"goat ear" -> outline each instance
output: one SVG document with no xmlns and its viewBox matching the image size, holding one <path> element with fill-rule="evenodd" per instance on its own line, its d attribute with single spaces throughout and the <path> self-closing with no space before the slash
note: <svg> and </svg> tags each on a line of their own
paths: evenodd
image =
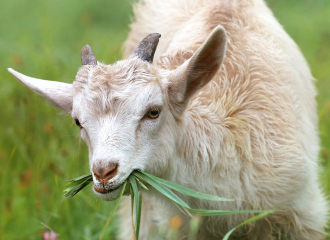
<svg viewBox="0 0 330 240">
<path fill-rule="evenodd" d="M 179 114 L 183 112 L 190 99 L 194 94 L 208 83 L 212 79 L 219 69 L 224 59 L 227 45 L 227 37 L 225 29 L 219 24 L 211 33 L 199 49 L 195 52 L 193 56 L 178 68 L 174 70 L 169 79 L 169 96 L 172 107 L 176 114 Z"/>
<path fill-rule="evenodd" d="M 23 84 L 32 90 L 52 101 L 55 105 L 63 109 L 68 112 L 72 112 L 73 93 L 73 89 L 72 84 L 69 84 L 60 82 L 44 80 L 34 78 L 26 76 L 18 72 L 17 72 L 10 68 L 7 70 L 12 74 Z"/>
</svg>

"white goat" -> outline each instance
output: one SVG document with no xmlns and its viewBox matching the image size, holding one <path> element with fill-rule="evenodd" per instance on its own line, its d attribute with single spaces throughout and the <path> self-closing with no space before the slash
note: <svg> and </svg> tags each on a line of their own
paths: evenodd
<svg viewBox="0 0 330 240">
<path fill-rule="evenodd" d="M 132 25 L 132 30 L 126 43 L 126 59 L 111 65 L 105 65 L 97 62 L 89 45 L 82 49 L 82 65 L 73 84 L 68 84 L 31 78 L 9 69 L 16 78 L 31 89 L 49 99 L 72 115 L 81 130 L 81 136 L 89 147 L 90 169 L 93 174 L 95 193 L 104 200 L 112 200 L 117 198 L 124 182 L 133 170 L 138 169 L 202 192 L 229 198 L 241 199 L 234 202 L 212 202 L 181 196 L 192 208 L 237 210 L 242 209 L 280 209 L 265 219 L 236 230 L 233 239 L 278 239 L 315 240 L 322 239 L 328 216 L 328 205 L 318 183 L 317 168 L 319 141 L 317 134 L 316 94 L 311 73 L 297 46 L 285 32 L 262 0 L 145 0 L 135 5 L 136 20 Z M 169 222 L 174 215 L 180 215 L 184 222 L 180 230 L 181 239 L 185 239 L 188 231 L 188 219 L 161 196 L 151 191 L 144 193 L 141 239 L 147 239 L 149 231 Z M 249 215 L 234 215 L 203 218 L 197 239 L 221 239 L 226 232 L 248 218 Z M 129 219 L 122 224 L 121 239 L 131 239 L 130 207 L 128 203 L 122 211 L 122 215 Z M 150 32 L 160 32 L 162 36 L 153 64 L 154 55 L 160 35 Z M 140 40 L 147 35 L 145 39 L 139 44 Z"/>
</svg>

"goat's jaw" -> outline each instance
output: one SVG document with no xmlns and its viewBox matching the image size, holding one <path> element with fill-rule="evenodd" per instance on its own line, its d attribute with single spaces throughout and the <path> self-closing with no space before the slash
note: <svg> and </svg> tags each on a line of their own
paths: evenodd
<svg viewBox="0 0 330 240">
<path fill-rule="evenodd" d="M 93 190 L 95 194 L 101 198 L 102 200 L 107 201 L 112 201 L 118 199 L 122 191 L 124 184 L 121 184 L 121 185 L 114 188 L 104 189 L 97 189 L 99 188 L 95 185 L 93 186 Z"/>
</svg>

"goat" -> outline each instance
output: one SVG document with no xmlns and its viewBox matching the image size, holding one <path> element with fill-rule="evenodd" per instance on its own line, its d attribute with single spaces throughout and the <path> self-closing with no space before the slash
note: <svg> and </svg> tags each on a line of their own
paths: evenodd
<svg viewBox="0 0 330 240">
<path fill-rule="evenodd" d="M 315 240 L 324 239 L 324 231 L 328 218 L 328 204 L 318 183 L 317 168 L 319 141 L 317 133 L 316 94 L 311 73 L 307 64 L 299 49 L 275 19 L 263 0 L 143 0 L 134 6 L 136 20 L 131 24 L 131 31 L 125 45 L 124 59 L 112 65 L 105 65 L 97 61 L 90 47 L 86 45 L 81 52 L 82 66 L 72 84 L 30 78 L 10 69 L 11 73 L 26 86 L 50 100 L 71 115 L 81 130 L 81 136 L 89 148 L 89 164 L 94 180 L 94 191 L 102 200 L 113 200 L 119 197 L 124 182 L 133 170 L 138 169 L 198 191 L 238 200 L 231 202 L 218 202 L 182 197 L 192 208 L 237 210 L 248 209 L 279 209 L 267 218 L 238 229 L 233 233 L 232 239 L 266 239 Z M 180 230 L 180 239 L 186 239 L 189 229 L 188 218 L 155 192 L 141 190 L 144 197 L 142 208 L 141 239 L 147 239 L 150 229 L 169 224 L 169 220 L 176 214 L 184 220 Z M 202 217 L 197 239 L 221 239 L 227 231 L 249 218 L 248 213 L 224 216 Z M 123 221 L 120 233 L 121 239 L 131 239 L 130 207 L 128 203 L 121 210 Z"/>
</svg>

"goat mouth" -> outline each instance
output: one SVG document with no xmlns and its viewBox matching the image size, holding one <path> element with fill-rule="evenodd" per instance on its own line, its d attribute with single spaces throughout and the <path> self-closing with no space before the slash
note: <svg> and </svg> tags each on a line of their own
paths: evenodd
<svg viewBox="0 0 330 240">
<path fill-rule="evenodd" d="M 103 194 L 109 193 L 114 191 L 120 187 L 121 185 L 115 188 L 111 189 L 105 189 L 97 187 L 94 183 L 93 187 L 96 192 Z"/>
</svg>

